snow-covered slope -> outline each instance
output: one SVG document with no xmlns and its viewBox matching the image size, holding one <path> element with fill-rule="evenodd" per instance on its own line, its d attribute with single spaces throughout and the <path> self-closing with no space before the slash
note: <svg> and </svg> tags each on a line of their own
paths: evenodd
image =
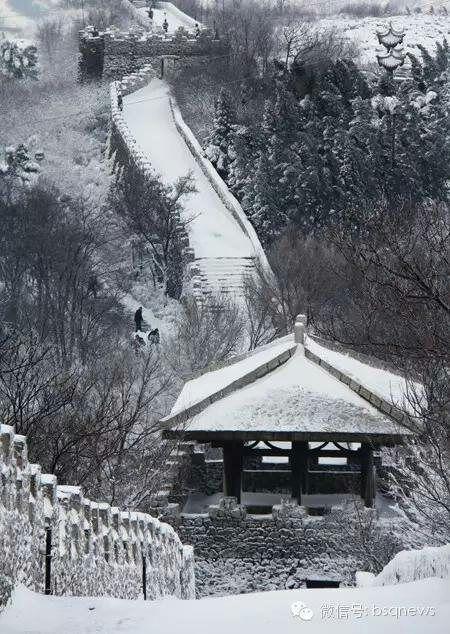
<svg viewBox="0 0 450 634">
<path fill-rule="evenodd" d="M 194 32 L 196 28 L 196 21 L 192 18 L 181 11 L 170 2 L 160 2 L 157 8 L 153 9 L 153 25 L 157 28 L 161 28 L 165 19 L 167 19 L 168 25 L 168 33 L 173 34 L 178 28 L 182 27 L 190 32 Z M 147 16 L 147 7 L 142 7 L 138 9 L 143 15 Z"/>
<path fill-rule="evenodd" d="M 427 579 L 418 582 L 382 587 L 282 591 L 185 601 L 179 601 L 170 599 L 151 602 L 116 600 L 101 598 L 48 597 L 32 593 L 24 588 L 19 588 L 14 595 L 13 604 L 0 619 L 1 634 L 202 634 L 207 631 L 216 634 L 275 634 L 297 634 L 302 631 L 311 634 L 399 634 L 447 634 L 450 617 L 450 597 L 447 580 Z M 301 615 L 312 618 L 308 621 L 302 619 Z"/>
<path fill-rule="evenodd" d="M 404 28 L 405 34 L 403 50 L 421 56 L 416 44 L 420 44 L 434 52 L 436 42 L 450 37 L 450 16 L 420 14 L 416 15 L 401 15 L 390 18 L 369 17 L 365 18 L 348 18 L 344 16 L 336 16 L 319 20 L 316 25 L 320 28 L 334 28 L 339 30 L 348 38 L 358 44 L 361 51 L 361 62 L 366 63 L 376 63 L 376 53 L 382 51 L 382 47 L 380 47 L 376 35 L 378 29 L 383 30 L 391 21 L 396 30 Z"/>
<path fill-rule="evenodd" d="M 254 260 L 257 256 L 253 243 L 215 190 L 191 152 L 176 127 L 170 105 L 169 86 L 163 81 L 156 78 L 143 88 L 125 97 L 123 113 L 129 129 L 141 150 L 166 183 L 173 184 L 178 178 L 190 173 L 194 180 L 197 191 L 183 200 L 190 244 L 194 251 L 197 271 L 198 293 L 211 292 L 215 293 L 230 292 L 236 297 L 241 293 L 245 278 L 254 270 Z"/>
<path fill-rule="evenodd" d="M 403 583 L 433 577 L 447 579 L 450 593 L 450 543 L 442 547 L 427 547 L 420 550 L 401 551 L 383 568 L 382 572 L 373 579 L 372 586 L 381 586 L 392 585 L 398 583 Z"/>
</svg>

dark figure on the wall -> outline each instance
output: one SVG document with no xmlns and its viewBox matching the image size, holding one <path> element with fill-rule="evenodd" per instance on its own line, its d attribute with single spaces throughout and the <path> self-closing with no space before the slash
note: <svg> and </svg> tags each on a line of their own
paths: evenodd
<svg viewBox="0 0 450 634">
<path fill-rule="evenodd" d="M 136 311 L 134 317 L 135 324 L 135 328 L 136 332 L 141 331 L 142 329 L 143 318 L 142 313 L 142 307 L 139 307 Z"/>
<path fill-rule="evenodd" d="M 97 298 L 98 291 L 100 290 L 100 284 L 96 275 L 91 275 L 88 280 L 88 285 L 87 289 L 89 294 L 91 295 L 95 298 Z"/>
<path fill-rule="evenodd" d="M 195 26 L 195 34 L 196 38 L 198 38 L 200 34 L 200 28 L 198 23 L 196 23 Z"/>
<path fill-rule="evenodd" d="M 159 328 L 155 328 L 148 333 L 148 342 L 152 344 L 159 344 L 160 340 Z"/>
<path fill-rule="evenodd" d="M 123 109 L 123 98 L 121 93 L 119 93 L 117 97 L 117 105 L 119 110 L 122 111 Z"/>
<path fill-rule="evenodd" d="M 154 14 L 153 9 L 151 8 L 149 8 L 147 12 L 148 14 L 149 19 L 152 20 L 153 20 Z"/>
<path fill-rule="evenodd" d="M 168 31 L 169 24 L 168 23 L 167 18 L 165 18 L 162 27 L 163 25 L 163 30 L 164 30 L 166 34 Z"/>
</svg>

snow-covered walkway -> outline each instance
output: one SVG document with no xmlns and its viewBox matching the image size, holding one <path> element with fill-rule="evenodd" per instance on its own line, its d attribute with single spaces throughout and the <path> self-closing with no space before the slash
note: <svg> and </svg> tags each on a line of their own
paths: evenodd
<svg viewBox="0 0 450 634">
<path fill-rule="evenodd" d="M 195 20 L 178 9 L 171 2 L 160 2 L 160 8 L 153 9 L 153 25 L 157 28 L 161 28 L 165 19 L 167 19 L 168 25 L 168 33 L 173 34 L 178 28 L 182 27 L 191 32 L 195 32 Z M 146 6 L 138 9 L 146 18 L 148 14 Z"/>
<path fill-rule="evenodd" d="M 184 601 L 169 598 L 151 602 L 96 598 L 50 597 L 33 593 L 21 587 L 15 594 L 13 606 L 0 616 L 0 634 L 202 634 L 209 631 L 218 634 L 240 633 L 255 634 L 296 634 L 300 632 L 311 634 L 425 634 L 443 634 L 447 632 L 450 618 L 450 604 L 447 579 L 426 579 L 417 582 L 381 587 L 281 591 Z M 301 607 L 300 602 L 305 605 L 303 615 L 311 620 L 302 619 L 299 614 Z"/>
<path fill-rule="evenodd" d="M 176 127 L 170 105 L 169 86 L 163 81 L 156 78 L 143 88 L 125 97 L 123 111 L 126 122 L 140 149 L 148 158 L 156 172 L 160 174 L 166 183 L 172 184 L 179 178 L 191 172 L 197 192 L 186 197 L 183 202 L 191 246 L 194 250 L 199 281 L 203 292 L 232 292 L 238 296 L 245 276 L 254 269 L 255 251 L 251 241 L 222 201 L 201 169 Z"/>
</svg>

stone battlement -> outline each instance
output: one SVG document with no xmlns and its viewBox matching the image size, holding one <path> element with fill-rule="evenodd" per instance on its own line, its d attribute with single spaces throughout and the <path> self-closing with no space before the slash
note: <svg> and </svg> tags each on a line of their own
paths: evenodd
<svg viewBox="0 0 450 634">
<path fill-rule="evenodd" d="M 197 38 L 181 27 L 172 35 L 168 35 L 163 32 L 153 31 L 147 31 L 140 28 L 135 28 L 125 32 L 114 28 L 99 32 L 90 27 L 80 31 L 79 46 L 82 58 L 82 65 L 89 67 L 94 65 L 100 69 L 98 74 L 108 78 L 120 78 L 124 75 L 137 71 L 143 66 L 164 56 L 187 58 L 192 57 L 205 57 L 226 56 L 228 49 L 222 41 L 215 39 L 208 31 L 202 31 Z"/>
<path fill-rule="evenodd" d="M 95 502 L 85 498 L 81 487 L 59 485 L 56 476 L 42 473 L 40 465 L 28 463 L 26 437 L 15 434 L 12 427 L 0 424 L 0 573 L 26 585 L 31 589 L 61 595 L 108 596 L 133 599 L 142 598 L 145 584 L 147 598 L 152 599 L 169 595 L 187 599 L 195 596 L 193 548 L 183 545 L 173 527 L 145 513 L 126 511 L 102 502 Z"/>
</svg>

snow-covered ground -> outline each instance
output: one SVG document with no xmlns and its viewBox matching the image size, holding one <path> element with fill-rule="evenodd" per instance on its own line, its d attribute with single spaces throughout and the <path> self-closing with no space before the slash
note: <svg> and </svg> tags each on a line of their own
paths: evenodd
<svg viewBox="0 0 450 634">
<path fill-rule="evenodd" d="M 450 590 L 450 543 L 445 546 L 439 547 L 426 547 L 420 550 L 402 551 L 397 554 L 383 569 L 384 570 L 371 581 L 374 586 L 384 586 L 432 577 L 437 577 L 449 580 L 449 592 Z"/>
<path fill-rule="evenodd" d="M 376 53 L 384 51 L 378 42 L 376 35 L 377 30 L 383 30 L 391 21 L 396 30 L 405 29 L 405 35 L 403 48 L 407 52 L 420 55 L 416 44 L 420 44 L 434 52 L 436 40 L 441 42 L 445 38 L 450 39 L 450 16 L 436 15 L 419 14 L 410 16 L 406 15 L 394 16 L 390 18 L 371 17 L 367 18 L 348 18 L 344 16 L 336 16 L 319 20 L 316 24 L 320 28 L 337 28 L 347 37 L 358 44 L 361 51 L 361 63 L 376 63 Z"/>
<path fill-rule="evenodd" d="M 193 178 L 197 191 L 182 200 L 191 246 L 193 248 L 198 266 L 205 277 L 205 285 L 213 276 L 216 283 L 216 292 L 230 285 L 236 277 L 245 275 L 255 255 L 255 251 L 250 240 L 224 204 L 201 169 L 176 127 L 171 110 L 169 88 L 165 82 L 155 78 L 143 88 L 125 97 L 123 111 L 126 122 L 139 147 L 149 160 L 156 172 L 160 174 L 166 184 L 173 184 L 177 179 L 190 173 Z"/>
<path fill-rule="evenodd" d="M 217 634 L 241 633 L 256 634 L 297 634 L 302 631 L 311 634 L 404 634 L 447 634 L 450 617 L 450 597 L 448 580 L 426 579 L 421 581 L 392 586 L 317 590 L 292 590 L 185 601 L 166 599 L 153 602 L 130 601 L 102 598 L 49 597 L 32 593 L 21 586 L 15 593 L 12 606 L 0 618 L 0 632 L 4 634 L 198 634 L 208 631 Z"/>
</svg>

